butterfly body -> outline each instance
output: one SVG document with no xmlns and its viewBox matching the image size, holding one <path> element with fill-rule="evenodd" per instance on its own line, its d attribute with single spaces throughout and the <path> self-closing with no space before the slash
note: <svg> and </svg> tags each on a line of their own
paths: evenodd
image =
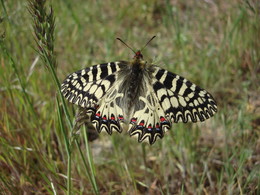
<svg viewBox="0 0 260 195">
<path fill-rule="evenodd" d="M 214 115 L 217 110 L 216 102 L 209 93 L 184 78 L 145 61 L 140 51 L 137 51 L 135 56 L 131 62 L 126 61 L 112 62 L 93 66 L 71 74 L 63 82 L 61 88 L 63 95 L 71 102 L 85 109 L 98 132 L 105 131 L 111 135 L 113 131 L 122 132 L 124 127 L 127 129 L 130 136 L 136 135 L 139 142 L 146 141 L 152 144 L 156 141 L 157 137 L 162 138 L 167 130 L 169 130 L 173 123 L 182 122 L 192 122 L 203 121 Z"/>
</svg>

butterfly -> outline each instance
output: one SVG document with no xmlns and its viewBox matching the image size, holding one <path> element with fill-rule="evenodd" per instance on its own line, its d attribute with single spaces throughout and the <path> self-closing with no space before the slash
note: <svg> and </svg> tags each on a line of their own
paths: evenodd
<svg viewBox="0 0 260 195">
<path fill-rule="evenodd" d="M 61 86 L 61 91 L 63 95 L 68 101 L 81 107 L 85 114 L 89 116 L 90 120 L 98 132 L 105 131 L 111 135 L 113 131 L 121 133 L 126 128 L 130 136 L 137 136 L 138 142 L 147 141 L 152 145 L 159 138 L 163 138 L 166 131 L 170 129 L 173 123 L 184 122 L 196 122 L 203 121 L 213 116 L 217 111 L 217 106 L 216 102 L 210 93 L 182 77 L 145 61 L 140 49 L 136 52 L 120 39 L 119 40 L 132 50 L 135 54 L 134 58 L 130 61 L 119 61 L 100 64 L 85 68 L 69 75 L 63 82 Z M 154 36 L 145 46 L 155 37 Z"/>
</svg>

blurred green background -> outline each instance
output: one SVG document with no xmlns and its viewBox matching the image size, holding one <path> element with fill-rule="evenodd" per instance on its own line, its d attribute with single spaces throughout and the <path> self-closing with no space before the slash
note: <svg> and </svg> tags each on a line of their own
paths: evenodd
<svg viewBox="0 0 260 195">
<path fill-rule="evenodd" d="M 162 140 L 158 140 L 152 147 L 147 144 L 139 144 L 125 132 L 121 134 L 115 133 L 111 136 L 102 133 L 96 141 L 87 142 L 85 130 L 81 128 L 80 133 L 76 138 L 78 146 L 72 141 L 69 154 L 66 149 L 66 139 L 71 139 L 70 129 L 60 103 L 52 76 L 41 59 L 33 35 L 33 21 L 28 9 L 28 1 L 1 0 L 0 34 L 1 36 L 0 67 L 0 193 L 5 194 L 166 194 L 260 194 L 260 137 L 260 86 L 260 4 L 258 0 L 236 1 L 193 0 L 183 1 L 170 0 L 158 1 L 154 0 L 90 1 L 79 0 L 75 1 L 63 0 L 48 1 L 46 5 L 47 13 L 52 5 L 55 19 L 54 44 L 57 65 L 56 72 L 60 82 L 70 73 L 92 65 L 112 61 L 132 59 L 133 53 L 115 38 L 120 37 L 135 49 L 139 49 L 154 35 L 158 36 L 143 51 L 144 58 L 148 61 L 183 76 L 209 91 L 217 101 L 219 110 L 214 117 L 202 123 L 194 124 L 173 124 L 172 128 Z M 71 121 L 77 108 L 73 105 L 67 103 Z"/>
</svg>

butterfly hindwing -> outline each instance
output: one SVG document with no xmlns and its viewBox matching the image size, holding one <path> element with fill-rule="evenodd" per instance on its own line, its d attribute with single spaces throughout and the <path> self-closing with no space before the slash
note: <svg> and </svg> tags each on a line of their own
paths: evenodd
<svg viewBox="0 0 260 195">
<path fill-rule="evenodd" d="M 214 115 L 215 112 L 217 112 L 217 108 L 216 103 L 212 96 L 205 90 L 197 86 L 186 79 L 180 76 L 173 73 L 167 71 L 156 66 L 153 66 L 153 74 L 154 78 L 153 83 L 153 88 L 158 99 L 167 117 L 171 119 L 171 121 L 175 123 L 180 122 L 194 122 L 203 121 Z"/>
<path fill-rule="evenodd" d="M 109 90 L 105 96 L 101 100 L 95 114 L 93 114 L 91 119 L 93 124 L 99 133 L 100 132 L 104 129 L 107 133 L 111 135 L 113 131 L 122 132 L 121 123 L 122 123 L 124 122 L 123 111 L 122 109 L 116 102 L 121 100 L 124 94 L 118 93 L 118 85 L 115 85 L 114 87 Z"/>
<path fill-rule="evenodd" d="M 152 144 L 155 142 L 158 137 L 163 138 L 165 131 L 169 130 L 171 125 L 169 120 L 166 118 L 165 113 L 160 104 L 157 97 L 156 97 L 153 89 L 151 83 L 151 78 L 148 76 L 150 72 L 146 72 L 149 73 L 144 76 L 142 85 L 143 85 L 145 89 L 139 97 L 137 102 L 135 103 L 133 113 L 130 119 L 130 123 L 128 131 L 131 136 L 137 136 L 139 142 L 146 141 Z"/>
</svg>

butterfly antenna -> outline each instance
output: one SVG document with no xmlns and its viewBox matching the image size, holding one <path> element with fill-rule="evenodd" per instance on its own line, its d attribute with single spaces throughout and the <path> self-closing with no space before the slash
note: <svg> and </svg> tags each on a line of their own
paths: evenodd
<svg viewBox="0 0 260 195">
<path fill-rule="evenodd" d="M 135 53 L 136 53 L 132 48 L 125 43 L 122 39 L 118 38 L 115 38 L 120 41 L 127 47 Z"/>
<path fill-rule="evenodd" d="M 142 51 L 156 36 L 155 37 L 155 34 L 146 44 L 140 51 Z"/>
</svg>

